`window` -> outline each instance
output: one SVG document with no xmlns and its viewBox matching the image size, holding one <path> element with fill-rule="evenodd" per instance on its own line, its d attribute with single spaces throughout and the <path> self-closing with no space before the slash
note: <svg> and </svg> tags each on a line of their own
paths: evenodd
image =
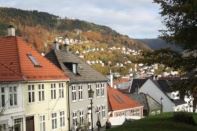
<svg viewBox="0 0 197 131">
<path fill-rule="evenodd" d="M 74 86 L 72 86 L 72 101 L 76 101 L 76 87 Z"/>
<path fill-rule="evenodd" d="M 33 102 L 35 102 L 35 95 L 34 91 L 35 91 L 34 85 L 28 85 L 28 99 L 30 103 Z"/>
<path fill-rule="evenodd" d="M 44 116 L 40 116 L 40 131 L 45 131 L 46 129 L 45 125 L 46 127 L 45 122 L 45 116 L 43 115 Z"/>
<path fill-rule="evenodd" d="M 51 84 L 51 99 L 56 99 L 56 84 Z"/>
<path fill-rule="evenodd" d="M 63 63 L 65 67 L 68 67 L 66 68 L 74 74 L 77 75 L 79 75 L 78 70 L 77 72 L 78 63 L 66 62 Z"/>
<path fill-rule="evenodd" d="M 17 89 L 15 85 L 14 87 L 10 87 L 9 90 L 9 94 L 10 106 L 13 106 L 17 105 Z"/>
<path fill-rule="evenodd" d="M 96 109 L 97 116 L 100 117 L 101 110 L 100 106 L 97 106 Z"/>
<path fill-rule="evenodd" d="M 41 66 L 40 64 L 34 56 L 31 55 L 33 54 L 27 54 L 27 55 L 31 61 L 34 65 L 34 66 L 38 67 L 42 67 Z"/>
<path fill-rule="evenodd" d="M 84 122 L 84 112 L 82 111 L 79 112 L 80 118 L 80 124 L 82 125 Z"/>
<path fill-rule="evenodd" d="M 102 106 L 102 117 L 105 117 L 106 116 L 105 111 L 105 106 Z"/>
<path fill-rule="evenodd" d="M 1 98 L 0 101 L 1 102 L 0 107 L 5 107 L 5 87 L 1 87 L 0 90 L 0 95 L 1 93 L 0 98 Z"/>
<path fill-rule="evenodd" d="M 77 113 L 75 112 L 72 113 L 72 118 L 74 128 L 76 125 L 77 127 Z"/>
<path fill-rule="evenodd" d="M 17 118 L 19 119 L 14 119 L 14 124 L 13 128 L 14 126 L 13 131 L 20 131 L 23 127 L 23 119 L 21 118 Z"/>
<path fill-rule="evenodd" d="M 38 93 L 39 97 L 39 101 L 44 101 L 45 97 L 44 92 L 44 84 L 39 84 L 38 87 L 38 91 L 39 89 Z"/>
<path fill-rule="evenodd" d="M 101 84 L 101 96 L 104 96 L 104 84 Z"/>
<path fill-rule="evenodd" d="M 81 84 L 78 88 L 79 100 L 82 100 L 83 98 L 83 92 Z"/>
<path fill-rule="evenodd" d="M 60 127 L 64 127 L 65 125 L 65 115 L 64 111 L 61 111 L 60 114 Z"/>
<path fill-rule="evenodd" d="M 64 84 L 63 83 L 59 83 L 59 98 L 64 98 Z"/>
<path fill-rule="evenodd" d="M 100 92 L 99 89 L 100 91 L 99 87 L 100 89 L 99 84 L 96 84 L 96 96 L 99 96 L 100 94 Z"/>
<path fill-rule="evenodd" d="M 56 129 L 57 127 L 57 113 L 52 113 L 52 129 Z"/>
<path fill-rule="evenodd" d="M 91 85 L 89 83 L 88 86 L 88 93 L 91 88 Z M 89 93 L 86 94 L 88 94 L 88 98 L 90 98 Z"/>
</svg>

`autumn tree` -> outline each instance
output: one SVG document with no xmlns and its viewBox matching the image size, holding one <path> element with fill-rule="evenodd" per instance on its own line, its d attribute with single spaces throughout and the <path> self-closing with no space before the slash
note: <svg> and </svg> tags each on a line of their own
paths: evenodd
<svg viewBox="0 0 197 131">
<path fill-rule="evenodd" d="M 166 65 L 166 67 L 171 67 L 182 71 L 182 80 L 175 84 L 174 88 L 179 90 L 182 99 L 185 94 L 189 94 L 193 96 L 193 112 L 195 112 L 197 103 L 197 73 L 196 75 L 197 69 L 197 0 L 154 0 L 155 3 L 159 4 L 161 8 L 160 7 L 161 12 L 160 13 L 163 19 L 163 21 L 162 21 L 165 25 L 166 26 L 166 30 L 161 30 L 161 38 L 171 43 L 174 43 L 180 46 L 181 46 L 184 51 L 180 53 L 173 51 L 169 49 L 163 49 L 152 52 L 148 52 L 144 53 L 144 57 L 143 62 L 150 64 L 155 63 L 160 63 Z"/>
</svg>

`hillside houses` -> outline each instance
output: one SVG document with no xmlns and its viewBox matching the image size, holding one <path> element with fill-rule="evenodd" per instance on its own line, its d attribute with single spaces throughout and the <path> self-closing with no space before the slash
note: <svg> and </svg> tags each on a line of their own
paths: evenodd
<svg viewBox="0 0 197 131">
<path fill-rule="evenodd" d="M 119 79 L 113 83 L 112 81 L 111 82 L 111 88 L 108 84 L 109 80 L 90 66 L 92 64 L 100 64 L 105 67 L 104 62 L 98 59 L 94 61 L 87 61 L 87 63 L 76 55 L 64 48 L 59 48 L 59 44 L 56 43 L 53 49 L 44 56 L 42 55 L 32 48 L 20 37 L 15 36 L 15 30 L 11 27 L 9 30 L 9 36 L 0 38 L 0 130 L 7 131 L 50 131 L 87 130 L 95 130 L 97 127 L 97 122 L 98 120 L 103 128 L 108 120 L 112 121 L 112 125 L 116 125 L 113 122 L 120 118 L 124 121 L 127 119 L 140 119 L 145 116 L 158 114 L 162 112 L 177 111 L 191 111 L 190 105 L 192 97 L 185 97 L 186 102 L 180 100 L 179 93 L 178 91 L 173 91 L 171 88 L 172 81 L 151 79 L 130 79 L 130 77 Z M 130 71 L 140 71 L 146 74 L 142 69 L 154 69 L 158 68 L 158 65 L 154 65 L 150 67 L 138 62 Z M 119 63 L 118 66 L 124 66 L 133 62 L 128 60 L 127 63 Z M 117 50 L 127 51 L 127 48 L 117 48 Z M 112 74 L 118 77 L 120 76 L 119 71 Z M 95 48 L 94 51 L 103 51 L 102 48 Z M 111 81 L 113 77 L 110 76 Z M 93 97 L 89 94 L 92 93 Z"/>
</svg>

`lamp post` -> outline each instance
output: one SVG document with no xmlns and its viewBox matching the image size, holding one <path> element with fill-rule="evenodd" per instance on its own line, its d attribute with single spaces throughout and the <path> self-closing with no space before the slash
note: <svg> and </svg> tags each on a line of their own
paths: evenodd
<svg viewBox="0 0 197 131">
<path fill-rule="evenodd" d="M 88 94 L 90 99 L 91 111 L 91 130 L 93 131 L 93 110 L 92 112 L 93 108 L 93 98 L 94 92 L 91 87 L 89 91 L 88 92 Z"/>
<path fill-rule="evenodd" d="M 163 111 L 163 102 L 162 104 L 163 97 L 160 98 L 161 102 L 161 114 Z"/>
</svg>

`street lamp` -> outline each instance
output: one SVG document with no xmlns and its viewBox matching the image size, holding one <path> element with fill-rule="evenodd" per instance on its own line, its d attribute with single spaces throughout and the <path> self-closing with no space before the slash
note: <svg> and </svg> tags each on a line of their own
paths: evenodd
<svg viewBox="0 0 197 131">
<path fill-rule="evenodd" d="M 92 105 L 93 107 L 93 100 L 94 92 L 91 87 L 90 90 L 89 89 L 88 94 L 90 99 L 91 111 L 91 130 L 93 131 L 93 110 L 92 112 L 93 108 Z"/>
<path fill-rule="evenodd" d="M 161 114 L 163 111 L 163 102 L 162 104 L 163 97 L 160 98 L 161 102 Z"/>
</svg>

